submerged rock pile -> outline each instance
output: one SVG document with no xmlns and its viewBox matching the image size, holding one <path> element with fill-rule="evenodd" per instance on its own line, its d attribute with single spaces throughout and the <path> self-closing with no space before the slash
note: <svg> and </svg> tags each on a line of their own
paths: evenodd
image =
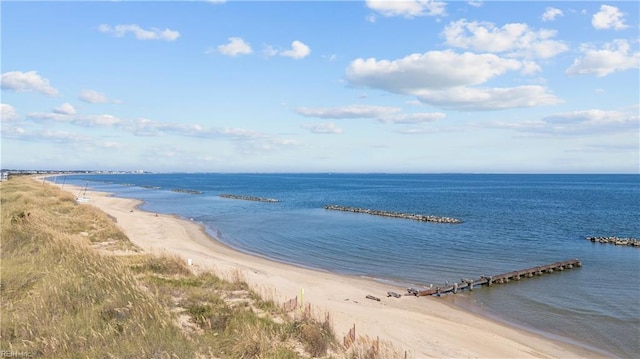
<svg viewBox="0 0 640 359">
<path fill-rule="evenodd" d="M 428 222 L 456 224 L 463 223 L 459 219 L 447 217 L 441 217 L 428 215 L 414 214 L 398 212 L 392 212 L 377 210 L 363 208 L 339 206 L 340 205 L 327 205 L 323 207 L 328 210 L 347 211 L 345 212 L 362 213 L 380 216 L 398 218 L 409 219 Z"/>
<path fill-rule="evenodd" d="M 253 201 L 264 202 L 268 202 L 273 203 L 280 202 L 280 200 L 276 199 L 267 198 L 250 196 L 239 195 L 227 194 L 220 194 L 220 197 L 233 199 L 237 199 Z"/>
<path fill-rule="evenodd" d="M 640 247 L 640 239 L 633 238 L 611 237 L 584 237 L 588 240 L 594 242 L 608 244 L 632 246 L 636 247 Z"/>
<path fill-rule="evenodd" d="M 202 191 L 194 190 L 185 189 L 181 189 L 177 188 L 179 189 L 173 189 L 170 191 L 182 193 L 195 194 L 200 194 L 204 193 Z"/>
</svg>

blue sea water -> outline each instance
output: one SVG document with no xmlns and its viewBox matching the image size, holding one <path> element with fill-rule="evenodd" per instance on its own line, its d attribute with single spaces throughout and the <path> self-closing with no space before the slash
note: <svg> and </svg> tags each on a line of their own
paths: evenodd
<svg viewBox="0 0 640 359">
<path fill-rule="evenodd" d="M 542 334 L 599 350 L 611 357 L 640 357 L 640 249 L 595 243 L 585 240 L 585 236 L 611 236 L 640 238 L 640 175 L 523 175 L 491 174 L 210 174 L 167 174 L 79 175 L 66 177 L 65 182 L 144 201 L 142 209 L 155 212 L 176 214 L 203 223 L 211 234 L 236 249 L 287 263 L 344 274 L 368 277 L 405 286 L 420 287 L 522 269 L 574 258 L 580 259 L 584 267 L 456 295 L 453 302 L 477 313 L 499 319 Z M 325 210 L 327 204 L 450 217 L 464 220 L 462 224 L 441 224 Z M 222 193 L 280 199 L 279 204 L 221 198 Z M 176 192 L 171 189 L 202 191 L 198 194 Z"/>
</svg>

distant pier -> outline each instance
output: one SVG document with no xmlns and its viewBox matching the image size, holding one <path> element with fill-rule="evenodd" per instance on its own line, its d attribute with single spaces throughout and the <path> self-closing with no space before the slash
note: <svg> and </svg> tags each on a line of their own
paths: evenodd
<svg viewBox="0 0 640 359">
<path fill-rule="evenodd" d="M 462 223 L 462 221 L 458 219 L 449 217 L 443 217 L 427 215 L 405 213 L 399 212 L 391 212 L 364 208 L 350 207 L 335 205 L 327 205 L 323 207 L 328 210 L 343 211 L 357 213 L 362 213 L 379 216 L 407 219 L 429 222 L 441 223 L 456 224 Z"/>
<path fill-rule="evenodd" d="M 629 246 L 640 247 L 640 239 L 634 238 L 629 238 L 609 236 L 610 237 L 586 237 L 584 238 L 593 242 L 601 243 L 606 244 L 611 244 L 623 246 Z"/>
<path fill-rule="evenodd" d="M 473 290 L 477 286 L 485 285 L 490 286 L 494 284 L 504 284 L 513 281 L 518 281 L 524 278 L 530 278 L 534 276 L 540 276 L 546 273 L 551 273 L 579 267 L 583 264 L 577 259 L 573 259 L 565 261 L 506 273 L 492 276 L 482 276 L 478 279 L 473 280 L 461 278 L 461 282 L 450 285 L 432 287 L 422 290 L 411 288 L 407 288 L 407 295 L 423 296 L 440 295 L 447 293 L 457 293 L 457 291 L 465 289 Z"/>
<path fill-rule="evenodd" d="M 220 194 L 220 197 L 234 199 L 246 200 L 251 201 L 263 202 L 276 203 L 281 201 L 277 199 L 259 197 L 249 196 L 240 195 L 228 194 Z"/>
</svg>

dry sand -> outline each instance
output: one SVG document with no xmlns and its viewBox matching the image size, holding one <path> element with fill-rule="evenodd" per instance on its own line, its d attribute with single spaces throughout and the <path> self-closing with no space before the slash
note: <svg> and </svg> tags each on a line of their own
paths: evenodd
<svg viewBox="0 0 640 359">
<path fill-rule="evenodd" d="M 304 305 L 311 303 L 313 312 L 321 316 L 326 312 L 330 313 L 336 334 L 341 337 L 355 324 L 357 336 L 364 335 L 390 342 L 401 352 L 407 351 L 408 357 L 419 358 L 578 358 L 604 357 L 601 354 L 500 323 L 455 307 L 442 298 L 405 296 L 398 298 L 385 296 L 389 290 L 404 294 L 406 289 L 362 278 L 311 270 L 264 259 L 234 250 L 209 236 L 200 224 L 169 215 L 156 214 L 138 210 L 139 200 L 112 197 L 106 193 L 87 191 L 86 196 L 91 199 L 86 203 L 95 206 L 116 219 L 118 225 L 134 244 L 149 252 L 175 255 L 192 260 L 194 271 L 212 270 L 223 276 L 239 275 L 255 290 L 280 302 L 296 297 L 300 298 L 302 289 Z M 63 188 L 74 194 L 79 193 L 80 188 L 68 185 Z M 366 295 L 374 295 L 382 300 L 378 301 L 366 299 Z"/>
</svg>

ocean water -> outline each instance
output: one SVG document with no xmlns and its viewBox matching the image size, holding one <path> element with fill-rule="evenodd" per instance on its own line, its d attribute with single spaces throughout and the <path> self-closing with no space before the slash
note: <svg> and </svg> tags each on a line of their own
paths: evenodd
<svg viewBox="0 0 640 359">
<path fill-rule="evenodd" d="M 583 267 L 488 288 L 484 287 L 443 298 L 474 312 L 495 318 L 547 336 L 595 349 L 611 357 L 640 358 L 640 248 L 593 243 L 583 239 L 587 236 L 611 236 L 640 238 L 640 175 L 372 174 L 128 174 L 124 175 L 76 175 L 67 177 L 64 182 L 145 201 L 141 208 L 152 212 L 171 213 L 203 223 L 209 233 L 236 249 L 283 262 L 344 274 L 360 276 L 416 288 L 506 272 L 576 258 L 582 261 Z M 325 210 L 328 204 L 451 217 L 463 220 L 463 224 L 442 224 Z M 222 193 L 280 199 L 279 204 L 221 198 Z M 174 189 L 202 191 L 198 194 L 171 191 Z"/>
</svg>

